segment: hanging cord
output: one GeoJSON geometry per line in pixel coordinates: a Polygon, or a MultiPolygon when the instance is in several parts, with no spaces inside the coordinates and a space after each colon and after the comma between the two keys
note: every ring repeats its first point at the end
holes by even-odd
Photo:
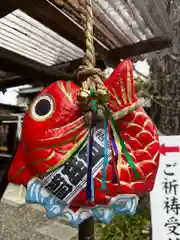
{"type": "MultiPolygon", "coordinates": [[[[85,29],[86,49],[82,65],[78,68],[77,78],[81,83],[81,87],[78,93],[78,101],[83,112],[84,112],[85,118],[86,123],[89,124],[89,138],[87,148],[87,163],[88,165],[87,180],[86,197],[87,201],[94,201],[94,182],[92,168],[92,161],[93,155],[92,157],[93,137],[93,128],[92,126],[96,121],[103,120],[105,121],[104,128],[107,128],[107,120],[105,114],[104,116],[105,110],[104,104],[108,102],[108,92],[104,84],[105,77],[100,69],[95,68],[96,63],[95,58],[95,53],[93,35],[93,21],[92,4],[91,0],[79,0],[79,9],[81,14],[81,18],[85,29]]],[[[108,159],[107,153],[105,150],[104,161],[104,179],[106,176],[106,171],[108,159]]],[[[104,129],[106,134],[107,129],[104,129]]],[[[104,187],[105,185],[105,178],[104,180],[104,187]]],[[[108,141],[106,136],[106,142],[108,141]]]]}
{"type": "Polygon", "coordinates": [[[79,0],[79,9],[81,14],[81,18],[83,22],[85,29],[86,49],[85,54],[83,60],[83,64],[79,67],[77,75],[78,80],[80,81],[82,86],[78,93],[78,100],[82,110],[85,114],[85,119],[88,124],[91,123],[92,117],[92,111],[93,107],[92,102],[91,90],[93,90],[94,94],[93,98],[97,100],[97,114],[96,119],[101,120],[104,118],[104,109],[103,104],[107,102],[108,98],[108,93],[103,81],[105,80],[102,71],[99,69],[95,68],[96,61],[95,60],[95,53],[93,35],[93,21],[92,4],[91,0],[79,0]]]}
{"type": "MultiPolygon", "coordinates": [[[[117,144],[117,148],[118,150],[116,154],[118,161],[117,161],[119,172],[120,174],[121,162],[121,148],[127,161],[131,167],[136,177],[139,178],[139,174],[134,163],[131,158],[127,150],[124,142],[121,136],[119,136],[119,130],[116,126],[115,121],[108,106],[108,92],[104,84],[103,80],[105,80],[102,71],[99,69],[95,68],[95,53],[93,35],[93,21],[92,4],[91,0],[79,0],[79,8],[81,15],[82,20],[85,27],[86,51],[83,60],[83,64],[79,67],[77,75],[78,80],[80,81],[82,86],[78,93],[78,100],[81,108],[85,115],[85,120],[88,125],[89,123],[89,138],[87,152],[87,161],[88,165],[86,197],[87,200],[94,201],[94,189],[92,167],[92,161],[93,131],[92,124],[99,120],[104,120],[104,164],[102,174],[102,184],[101,189],[106,191],[106,177],[108,162],[108,124],[111,123],[111,127],[115,135],[115,140],[117,144]]],[[[127,108],[124,112],[119,112],[116,118],[120,118],[131,110],[127,108]]]]}

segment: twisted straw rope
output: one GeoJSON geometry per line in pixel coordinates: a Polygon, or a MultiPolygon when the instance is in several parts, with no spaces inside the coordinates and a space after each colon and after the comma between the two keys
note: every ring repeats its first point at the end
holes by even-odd
{"type": "Polygon", "coordinates": [[[81,13],[81,19],[82,19],[85,30],[86,48],[85,56],[84,56],[83,60],[83,64],[88,67],[92,69],[95,65],[95,53],[93,35],[93,17],[92,8],[92,4],[91,0],[79,0],[79,5],[80,5],[79,9],[81,13]]]}
{"type": "MultiPolygon", "coordinates": [[[[100,69],[94,68],[95,64],[95,53],[93,35],[93,21],[92,4],[91,0],[79,0],[79,9],[81,14],[81,18],[83,22],[85,28],[86,50],[83,60],[83,65],[80,66],[78,70],[77,78],[81,81],[82,85],[82,86],[78,93],[78,100],[84,111],[89,111],[91,107],[91,106],[86,105],[90,102],[92,96],[91,95],[90,89],[93,89],[95,94],[95,98],[102,104],[107,101],[107,91],[105,86],[104,85],[103,80],[104,78],[102,73],[100,69]]],[[[102,110],[102,107],[99,108],[102,110]]],[[[89,116],[90,118],[90,114],[89,112],[89,116]]]]}

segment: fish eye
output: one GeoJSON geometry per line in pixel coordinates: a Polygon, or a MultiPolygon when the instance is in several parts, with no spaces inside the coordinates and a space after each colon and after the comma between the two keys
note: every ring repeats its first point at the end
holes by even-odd
{"type": "Polygon", "coordinates": [[[32,118],[37,121],[43,121],[49,119],[52,115],[55,110],[55,103],[53,98],[49,95],[43,95],[41,96],[36,98],[34,102],[32,104],[30,108],[30,113],[32,118]]]}

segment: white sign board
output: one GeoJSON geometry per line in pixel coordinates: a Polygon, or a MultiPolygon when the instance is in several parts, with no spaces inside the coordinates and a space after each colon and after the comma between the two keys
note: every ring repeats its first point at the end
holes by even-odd
{"type": "Polygon", "coordinates": [[[160,166],[158,172],[154,188],[151,194],[151,210],[152,222],[153,240],[180,240],[180,136],[160,136],[161,149],[160,166]]]}

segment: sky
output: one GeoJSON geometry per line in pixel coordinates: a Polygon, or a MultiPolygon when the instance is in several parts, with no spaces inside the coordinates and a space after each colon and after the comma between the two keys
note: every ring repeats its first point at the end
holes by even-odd
{"type": "MultiPolygon", "coordinates": [[[[20,87],[16,87],[12,88],[8,88],[6,92],[5,93],[4,95],[1,91],[0,94],[0,103],[8,104],[13,105],[17,105],[17,99],[18,91],[20,87]]],[[[31,85],[23,85],[25,86],[21,86],[21,88],[26,88],[30,86],[31,85]]]]}
{"type": "MultiPolygon", "coordinates": [[[[11,88],[7,89],[6,93],[4,95],[1,91],[0,94],[0,103],[10,104],[13,105],[17,105],[17,98],[19,87],[14,87],[16,88],[11,88]]],[[[148,77],[149,75],[150,68],[147,62],[147,60],[143,60],[145,61],[139,61],[134,64],[135,69],[139,72],[143,74],[143,75],[148,77]]],[[[30,85],[21,86],[21,88],[23,88],[30,87],[28,86],[30,85]]]]}
{"type": "Polygon", "coordinates": [[[148,77],[150,73],[150,67],[146,59],[143,61],[139,61],[134,64],[136,70],[145,76],[148,77]]]}

